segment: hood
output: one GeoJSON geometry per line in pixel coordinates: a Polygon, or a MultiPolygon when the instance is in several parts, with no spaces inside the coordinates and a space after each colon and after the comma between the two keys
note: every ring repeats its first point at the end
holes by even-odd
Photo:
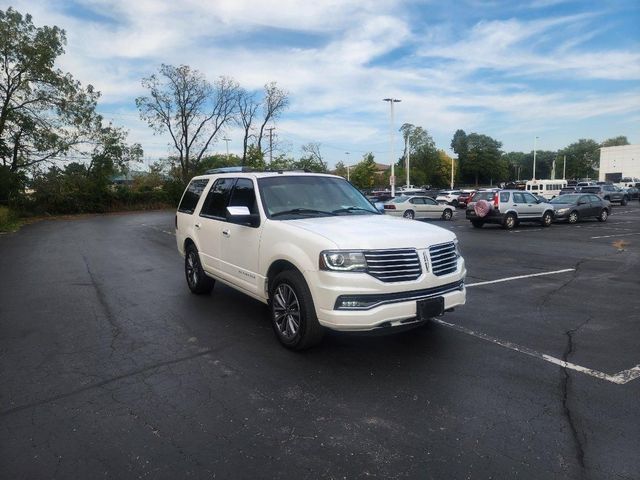
{"type": "Polygon", "coordinates": [[[384,215],[347,215],[345,216],[310,218],[285,221],[290,225],[322,236],[335,243],[339,249],[376,249],[399,248],[425,248],[431,245],[453,241],[457,237],[451,232],[443,228],[423,222],[384,215]]]}

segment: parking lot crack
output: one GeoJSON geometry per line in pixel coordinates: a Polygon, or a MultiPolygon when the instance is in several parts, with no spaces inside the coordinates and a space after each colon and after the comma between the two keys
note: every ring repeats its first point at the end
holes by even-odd
{"type": "MultiPolygon", "coordinates": [[[[567,420],[575,446],[576,452],[576,457],[581,470],[581,478],[586,478],[586,470],[584,446],[580,434],[576,425],[575,417],[569,405],[569,393],[571,378],[569,369],[563,366],[561,383],[562,403],[563,413],[567,420]]],[[[572,329],[567,330],[565,334],[567,337],[567,343],[562,357],[563,361],[568,362],[569,357],[574,353],[574,335],[590,321],[592,317],[588,317],[585,321],[572,329]]]]}
{"type": "Polygon", "coordinates": [[[101,286],[99,282],[96,279],[89,265],[87,258],[83,255],[83,260],[92,285],[96,293],[98,301],[111,328],[111,337],[110,347],[112,351],[115,351],[115,343],[121,332],[121,328],[118,324],[112,311],[107,301],[101,286]]]}

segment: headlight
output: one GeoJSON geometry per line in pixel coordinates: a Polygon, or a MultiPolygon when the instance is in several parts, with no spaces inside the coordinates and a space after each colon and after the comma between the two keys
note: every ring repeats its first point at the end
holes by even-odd
{"type": "Polygon", "coordinates": [[[455,251],[458,257],[460,257],[462,256],[460,247],[458,239],[456,238],[453,243],[454,243],[455,251]]]}
{"type": "Polygon", "coordinates": [[[569,208],[559,208],[561,209],[557,209],[556,212],[558,214],[563,214],[569,211],[569,208]]]}
{"type": "Polygon", "coordinates": [[[319,265],[321,270],[346,271],[365,272],[367,269],[367,264],[363,252],[359,251],[343,251],[338,250],[334,251],[325,251],[320,253],[319,265]]]}

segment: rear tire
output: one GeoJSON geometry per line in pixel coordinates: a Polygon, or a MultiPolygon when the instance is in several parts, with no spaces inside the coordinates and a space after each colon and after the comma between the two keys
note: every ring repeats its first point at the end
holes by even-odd
{"type": "Polygon", "coordinates": [[[301,350],[309,348],[319,343],[324,335],[324,328],[319,324],[311,294],[302,274],[295,270],[287,270],[278,274],[273,281],[270,292],[270,308],[272,324],[276,336],[283,346],[292,350],[301,350]]]}
{"type": "Polygon", "coordinates": [[[625,196],[624,196],[621,201],[621,206],[626,206],[628,202],[628,198],[625,196]]]}
{"type": "Polygon", "coordinates": [[[403,217],[409,219],[413,219],[415,218],[415,214],[414,211],[410,210],[408,210],[404,212],[403,217]]]}
{"type": "Polygon", "coordinates": [[[553,221],[553,215],[549,212],[545,212],[542,217],[541,224],[544,227],[550,227],[553,221]]]}
{"type": "Polygon", "coordinates": [[[607,219],[609,214],[606,208],[604,209],[602,209],[602,210],[597,218],[599,222],[606,222],[607,219]]]}
{"type": "Polygon", "coordinates": [[[444,220],[451,220],[453,216],[453,213],[451,209],[445,209],[443,212],[442,217],[440,217],[444,220]]]}
{"type": "Polygon", "coordinates": [[[505,217],[503,221],[503,228],[506,230],[510,230],[514,228],[516,226],[517,220],[516,216],[512,213],[508,213],[505,217]]]}
{"type": "Polygon", "coordinates": [[[484,224],[484,222],[483,221],[473,220],[471,222],[474,228],[482,228],[484,224]]]}
{"type": "Polygon", "coordinates": [[[197,248],[192,244],[186,247],[185,256],[185,274],[188,286],[192,293],[200,295],[210,293],[214,287],[215,281],[211,278],[207,276],[202,268],[197,248]]]}

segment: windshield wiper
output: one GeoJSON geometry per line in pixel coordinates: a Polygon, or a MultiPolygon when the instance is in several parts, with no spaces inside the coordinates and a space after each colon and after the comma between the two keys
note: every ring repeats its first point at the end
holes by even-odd
{"type": "Polygon", "coordinates": [[[369,209],[355,206],[351,206],[347,207],[338,209],[332,211],[333,214],[335,214],[354,211],[364,211],[370,213],[378,213],[369,209]]]}
{"type": "Polygon", "coordinates": [[[292,209],[281,211],[271,214],[271,218],[283,215],[287,215],[292,214],[292,215],[301,214],[301,215],[308,214],[319,214],[324,215],[335,216],[337,213],[326,211],[313,209],[303,208],[296,208],[292,209]]]}

